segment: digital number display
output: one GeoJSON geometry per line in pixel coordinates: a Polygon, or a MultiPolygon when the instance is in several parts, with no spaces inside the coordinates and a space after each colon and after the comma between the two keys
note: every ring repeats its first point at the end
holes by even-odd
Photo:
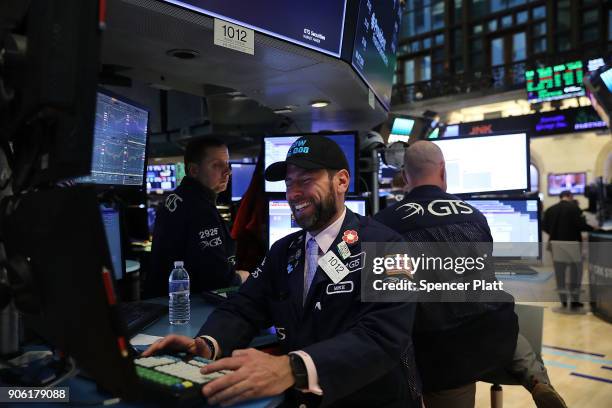
{"type": "Polygon", "coordinates": [[[525,72],[528,96],[528,101],[532,103],[563,99],[585,95],[585,90],[583,84],[583,64],[580,60],[563,64],[530,70],[525,72]]]}

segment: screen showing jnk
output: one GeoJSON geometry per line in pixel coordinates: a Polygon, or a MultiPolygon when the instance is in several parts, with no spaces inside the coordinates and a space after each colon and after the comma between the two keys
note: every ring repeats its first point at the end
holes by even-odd
{"type": "MultiPolygon", "coordinates": [[[[277,240],[301,229],[296,223],[291,211],[289,204],[283,200],[271,200],[269,203],[269,248],[277,240]]],[[[365,216],[366,212],[366,204],[364,199],[349,200],[351,199],[345,201],[345,206],[355,213],[360,215],[365,216]]]]}
{"type": "MultiPolygon", "coordinates": [[[[266,137],[264,141],[265,159],[264,157],[265,168],[276,162],[285,160],[288,151],[293,142],[297,140],[300,136],[282,136],[278,137],[266,137]]],[[[356,176],[355,169],[355,134],[344,134],[322,135],[319,137],[327,137],[336,142],[344,153],[349,164],[350,178],[349,192],[355,192],[355,180],[356,176]]],[[[286,189],[284,181],[273,182],[265,181],[265,192],[273,192],[284,193],[286,189]]]]}
{"type": "Polygon", "coordinates": [[[526,190],[528,186],[528,167],[527,146],[528,140],[526,134],[518,134],[450,139],[441,139],[432,141],[440,147],[443,153],[446,165],[448,192],[454,194],[519,190],[526,190]]]}

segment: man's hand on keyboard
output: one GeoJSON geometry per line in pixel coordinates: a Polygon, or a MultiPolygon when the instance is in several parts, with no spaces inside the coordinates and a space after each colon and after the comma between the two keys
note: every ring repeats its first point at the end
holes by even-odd
{"type": "Polygon", "coordinates": [[[231,357],[221,359],[202,368],[201,373],[206,374],[223,370],[235,370],[203,386],[202,392],[207,398],[210,405],[219,404],[223,406],[232,405],[248,399],[266,397],[280,394],[292,386],[295,382],[287,355],[275,356],[253,349],[235,350],[231,357]]]}
{"type": "Polygon", "coordinates": [[[186,336],[171,334],[155,342],[146,350],[142,353],[142,357],[147,357],[161,351],[181,351],[200,356],[207,359],[210,359],[212,354],[211,351],[203,340],[199,338],[194,339],[186,336]]]}

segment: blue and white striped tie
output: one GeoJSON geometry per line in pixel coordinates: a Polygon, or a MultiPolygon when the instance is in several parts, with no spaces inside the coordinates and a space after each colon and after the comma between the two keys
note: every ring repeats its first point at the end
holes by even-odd
{"type": "Polygon", "coordinates": [[[315,239],[316,238],[311,237],[307,242],[306,253],[308,265],[304,282],[303,302],[305,302],[309,289],[311,285],[317,269],[318,265],[319,251],[319,247],[315,239]]]}

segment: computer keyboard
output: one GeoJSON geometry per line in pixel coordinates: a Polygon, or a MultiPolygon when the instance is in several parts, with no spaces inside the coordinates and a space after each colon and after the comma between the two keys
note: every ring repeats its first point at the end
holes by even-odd
{"type": "Polygon", "coordinates": [[[212,361],[199,357],[189,356],[183,353],[175,355],[159,355],[134,359],[136,373],[144,387],[151,393],[148,397],[176,406],[189,406],[203,403],[203,397],[201,393],[201,386],[232,371],[226,370],[209,374],[201,374],[199,369],[212,361]]]}
{"type": "Polygon", "coordinates": [[[496,275],[537,275],[538,272],[530,267],[524,264],[508,262],[500,263],[502,262],[496,262],[494,266],[496,275]]]}
{"type": "Polygon", "coordinates": [[[127,324],[128,332],[128,336],[133,336],[168,313],[168,306],[154,303],[142,302],[130,302],[128,303],[120,303],[118,306],[119,313],[127,324]]]}

